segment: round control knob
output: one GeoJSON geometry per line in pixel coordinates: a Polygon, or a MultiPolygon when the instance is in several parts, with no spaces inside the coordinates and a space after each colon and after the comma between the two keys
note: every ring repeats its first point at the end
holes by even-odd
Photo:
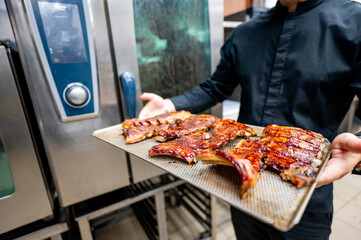
{"type": "Polygon", "coordinates": [[[72,105],[76,106],[80,106],[86,103],[88,99],[88,93],[86,89],[82,86],[76,85],[75,86],[71,86],[67,91],[66,94],[66,98],[68,102],[72,105]]]}

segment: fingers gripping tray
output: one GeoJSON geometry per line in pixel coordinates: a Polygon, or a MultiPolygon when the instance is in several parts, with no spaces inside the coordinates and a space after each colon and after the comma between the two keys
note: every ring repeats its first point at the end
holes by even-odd
{"type": "MultiPolygon", "coordinates": [[[[289,231],[294,225],[298,223],[308,203],[315,188],[320,174],[323,170],[330,156],[331,150],[331,144],[326,140],[322,162],[319,171],[316,176],[316,182],[298,189],[289,182],[282,181],[278,173],[262,169],[256,186],[252,187],[244,199],[240,198],[240,188],[241,182],[239,174],[235,168],[227,166],[197,163],[192,165],[174,157],[168,156],[157,156],[150,158],[148,156],[148,150],[159,143],[153,139],[149,139],[133,144],[125,144],[124,138],[121,134],[122,128],[120,124],[111,127],[95,131],[93,136],[140,158],[205,191],[227,202],[234,207],[251,216],[282,231],[289,231]]],[[[258,136],[261,135],[263,128],[254,126],[250,126],[256,130],[258,136]]]]}

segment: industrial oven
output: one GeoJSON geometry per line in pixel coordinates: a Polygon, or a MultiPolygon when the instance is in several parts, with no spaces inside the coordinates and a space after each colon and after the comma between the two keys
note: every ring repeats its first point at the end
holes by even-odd
{"type": "Polygon", "coordinates": [[[38,161],[38,157],[26,119],[26,114],[23,109],[20,96],[15,83],[7,50],[4,46],[0,46],[0,66],[1,76],[0,80],[1,84],[0,93],[0,182],[0,211],[1,215],[0,226],[0,233],[3,233],[26,224],[52,215],[53,214],[51,201],[47,191],[45,182],[38,161]]]}
{"type": "MultiPolygon", "coordinates": [[[[52,236],[60,235],[62,232],[66,232],[68,228],[66,224],[55,221],[55,213],[54,194],[50,190],[45,172],[43,170],[43,166],[40,161],[41,156],[39,147],[35,140],[36,130],[31,127],[30,118],[32,111],[26,107],[27,103],[20,87],[20,82],[24,80],[22,72],[14,70],[19,66],[19,61],[13,33],[11,30],[10,23],[4,1],[0,1],[0,34],[1,38],[0,47],[0,156],[0,235],[34,222],[42,222],[46,218],[48,223],[42,224],[43,230],[39,232],[37,236],[47,237],[50,231],[52,236]]],[[[16,235],[6,234],[11,238],[16,235]]]]}
{"type": "MultiPolygon", "coordinates": [[[[49,178],[42,178],[41,171],[34,172],[34,177],[44,182],[44,212],[39,218],[51,215],[52,198],[45,195],[47,181],[54,185],[54,194],[59,200],[60,207],[65,208],[73,205],[164,173],[163,171],[133,156],[95,139],[91,135],[95,130],[118,124],[129,117],[136,117],[143,105],[139,98],[141,92],[153,92],[166,97],[174,96],[188,90],[207,78],[215,69],[219,59],[219,50],[223,42],[223,0],[190,0],[184,1],[160,0],[0,0],[1,20],[0,40],[2,44],[2,57],[8,49],[19,56],[19,67],[11,70],[14,76],[19,71],[23,72],[24,81],[19,83],[21,88],[28,93],[27,105],[31,105],[32,111],[27,122],[30,128],[36,128],[39,134],[34,145],[40,145],[45,152],[39,161],[48,166],[42,172],[49,170],[49,178]]],[[[15,184],[15,195],[4,200],[0,198],[0,214],[3,215],[3,201],[12,202],[18,189],[15,177],[20,173],[10,165],[15,184]]],[[[0,234],[18,226],[17,224],[1,229],[0,234]]],[[[1,122],[1,129],[6,127],[8,123],[1,122]]],[[[31,201],[26,195],[21,201],[31,201]]],[[[4,222],[0,220],[1,228],[4,222]]],[[[20,204],[14,201],[13,205],[20,204]]]]}

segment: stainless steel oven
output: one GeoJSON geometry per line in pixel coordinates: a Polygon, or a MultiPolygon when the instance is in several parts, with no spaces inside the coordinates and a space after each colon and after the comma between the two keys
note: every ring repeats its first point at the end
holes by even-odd
{"type": "Polygon", "coordinates": [[[63,1],[12,0],[6,2],[12,25],[18,50],[21,60],[39,128],[60,202],[61,206],[65,207],[120,188],[129,185],[129,176],[125,153],[98,141],[90,136],[93,131],[100,128],[117,124],[122,121],[122,114],[118,98],[111,59],[111,50],[107,36],[106,16],[102,7],[102,1],[98,1],[98,6],[88,5],[88,1],[73,0],[63,1]]]}
{"type": "Polygon", "coordinates": [[[9,44],[14,50],[14,37],[12,33],[4,1],[0,1],[0,35],[1,39],[0,44],[0,102],[0,217],[0,234],[5,233],[27,224],[43,219],[53,217],[53,201],[44,177],[39,157],[38,150],[34,141],[34,136],[28,121],[28,113],[24,106],[24,100],[19,90],[18,76],[13,68],[15,64],[12,57],[10,48],[6,47],[5,43],[9,44]]]}
{"type": "Polygon", "coordinates": [[[47,190],[40,166],[38,157],[23,108],[20,96],[17,88],[7,50],[4,46],[0,45],[0,113],[0,216],[0,234],[4,233],[27,224],[53,215],[52,202],[47,190]]]}
{"type": "MultiPolygon", "coordinates": [[[[9,25],[1,30],[13,33],[13,38],[9,39],[4,34],[0,35],[0,40],[18,53],[26,80],[25,84],[29,94],[34,113],[32,117],[38,129],[45,154],[44,159],[49,165],[50,173],[61,208],[66,208],[93,198],[164,173],[163,171],[98,140],[90,136],[95,130],[121,123],[125,119],[137,116],[143,104],[139,99],[141,92],[148,91],[154,92],[168,98],[188,90],[208,77],[215,69],[219,59],[219,51],[223,41],[223,0],[188,0],[182,1],[162,0],[1,0],[6,15],[10,21],[9,25]]],[[[213,114],[221,113],[219,106],[213,110],[213,114]]]]}

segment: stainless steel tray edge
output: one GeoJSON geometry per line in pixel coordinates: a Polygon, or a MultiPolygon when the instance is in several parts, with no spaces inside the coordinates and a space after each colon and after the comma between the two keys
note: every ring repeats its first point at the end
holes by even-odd
{"type": "Polygon", "coordinates": [[[324,156],[324,160],[317,174],[316,181],[312,184],[310,185],[309,190],[304,199],[301,203],[299,210],[295,215],[292,222],[291,223],[288,227],[284,229],[279,229],[283,231],[287,231],[289,230],[295,225],[299,222],[306,208],[308,203],[311,198],[314,191],[316,187],[318,180],[326,165],[331,156],[331,144],[328,139],[325,139],[325,141],[329,144],[325,147],[327,148],[326,155],[324,156]]]}

